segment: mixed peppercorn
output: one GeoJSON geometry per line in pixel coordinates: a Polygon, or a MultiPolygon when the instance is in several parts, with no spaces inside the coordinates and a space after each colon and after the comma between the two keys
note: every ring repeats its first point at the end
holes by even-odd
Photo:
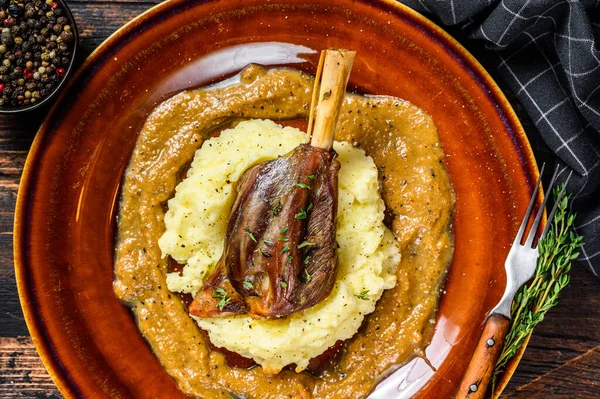
{"type": "Polygon", "coordinates": [[[75,40],[75,33],[68,19],[64,7],[58,2],[51,0],[0,0],[0,20],[3,26],[0,35],[0,106],[21,107],[39,102],[51,93],[63,79],[72,57],[75,40]]]}

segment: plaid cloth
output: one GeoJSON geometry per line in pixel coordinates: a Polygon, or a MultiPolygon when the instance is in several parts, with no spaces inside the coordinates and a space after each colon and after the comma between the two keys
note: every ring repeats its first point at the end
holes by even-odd
{"type": "MultiPolygon", "coordinates": [[[[518,98],[537,128],[543,140],[552,152],[563,179],[573,171],[567,190],[574,195],[572,210],[577,213],[576,232],[584,237],[585,244],[579,260],[587,264],[596,276],[600,276],[600,55],[597,45],[600,34],[600,1],[532,0],[400,0],[404,3],[443,25],[451,26],[498,56],[495,68],[518,98]]],[[[531,140],[536,153],[543,151],[531,140]]]]}

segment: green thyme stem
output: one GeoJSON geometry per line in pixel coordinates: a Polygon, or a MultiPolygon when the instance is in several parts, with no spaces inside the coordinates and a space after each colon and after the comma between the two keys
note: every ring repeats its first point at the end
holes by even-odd
{"type": "MultiPolygon", "coordinates": [[[[560,201],[553,222],[547,234],[538,244],[539,256],[534,277],[529,285],[525,285],[517,292],[511,308],[511,325],[505,340],[503,349],[495,367],[492,385],[494,387],[497,376],[502,373],[509,360],[513,358],[534,329],[544,318],[547,311],[556,305],[561,292],[568,284],[570,280],[569,274],[572,262],[579,256],[578,250],[583,244],[583,237],[576,237],[572,231],[575,215],[569,213],[568,208],[570,195],[565,195],[560,201]]],[[[559,185],[553,193],[556,200],[563,187],[559,185]]]]}

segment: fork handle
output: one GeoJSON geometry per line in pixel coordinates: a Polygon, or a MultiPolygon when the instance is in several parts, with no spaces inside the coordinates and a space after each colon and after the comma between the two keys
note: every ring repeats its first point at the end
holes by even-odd
{"type": "Polygon", "coordinates": [[[481,336],[461,382],[459,389],[455,398],[458,399],[480,399],[484,397],[495,365],[500,355],[503,345],[505,337],[508,331],[509,321],[505,316],[497,314],[493,314],[486,319],[483,332],[481,336]]]}

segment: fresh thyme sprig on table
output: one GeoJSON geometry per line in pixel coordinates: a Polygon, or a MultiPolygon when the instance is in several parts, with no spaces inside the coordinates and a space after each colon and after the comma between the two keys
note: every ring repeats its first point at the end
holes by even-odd
{"type": "MultiPolygon", "coordinates": [[[[524,286],[518,291],[512,304],[511,313],[511,327],[506,337],[502,352],[495,366],[493,380],[493,386],[496,378],[504,369],[508,362],[518,351],[532,331],[544,318],[546,312],[557,304],[560,293],[568,284],[570,280],[569,272],[573,261],[579,256],[578,250],[583,244],[583,237],[576,237],[572,230],[575,215],[568,212],[568,205],[571,195],[565,195],[560,201],[551,227],[546,235],[538,244],[539,256],[534,277],[530,284],[524,286]]],[[[563,188],[562,184],[554,192],[555,200],[563,188]]]]}

